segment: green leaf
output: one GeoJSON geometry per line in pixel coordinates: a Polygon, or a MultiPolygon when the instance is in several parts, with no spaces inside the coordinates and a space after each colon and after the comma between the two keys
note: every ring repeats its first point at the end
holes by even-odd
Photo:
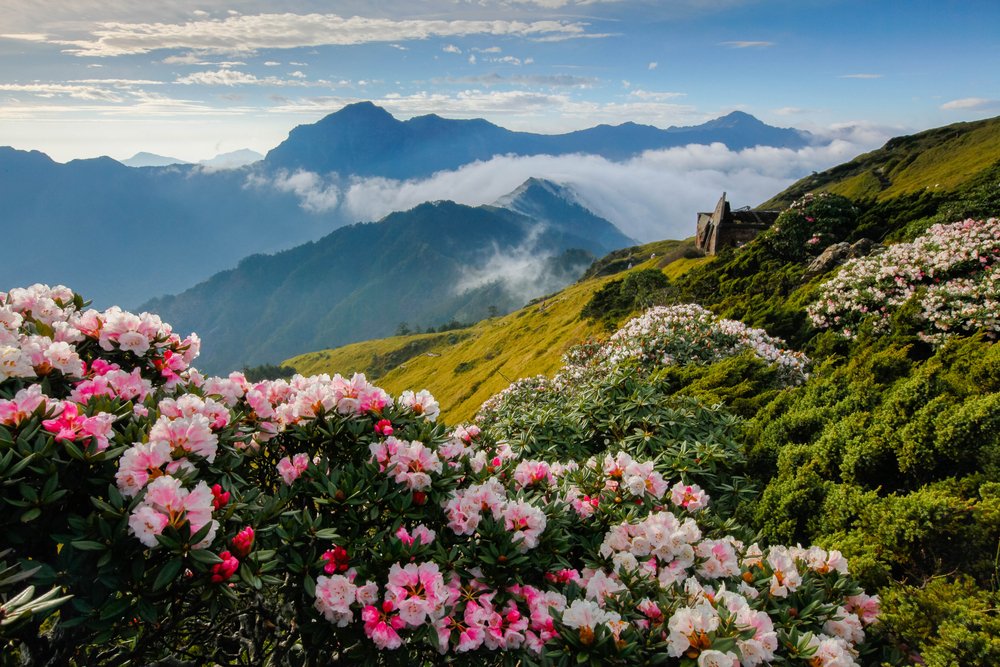
{"type": "Polygon", "coordinates": [[[41,515],[42,511],[40,508],[35,507],[24,512],[21,516],[20,521],[23,523],[27,523],[33,521],[41,515]]]}
{"type": "Polygon", "coordinates": [[[77,540],[70,543],[75,548],[82,551],[102,551],[106,549],[106,545],[99,542],[88,540],[77,540]]]}
{"type": "Polygon", "coordinates": [[[153,585],[153,591],[160,590],[176,579],[183,566],[183,559],[179,558],[173,558],[166,563],[162,568],[155,579],[153,585]]]}
{"type": "Polygon", "coordinates": [[[328,540],[332,540],[336,541],[339,537],[336,529],[330,528],[320,530],[315,533],[316,538],[321,539],[328,540]]]}
{"type": "Polygon", "coordinates": [[[193,550],[188,554],[191,559],[204,564],[213,565],[222,562],[222,559],[216,554],[208,550],[193,550]]]}

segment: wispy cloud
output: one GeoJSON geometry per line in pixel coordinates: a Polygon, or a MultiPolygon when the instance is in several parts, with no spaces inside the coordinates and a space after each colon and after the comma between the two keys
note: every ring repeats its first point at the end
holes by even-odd
{"type": "Polygon", "coordinates": [[[654,61],[648,63],[647,69],[650,70],[655,70],[658,66],[658,62],[654,61]]]}
{"type": "Polygon", "coordinates": [[[721,45],[740,49],[749,48],[766,48],[775,46],[776,42],[766,41],[749,41],[737,40],[735,41],[724,41],[719,44],[721,45]]]}
{"type": "Polygon", "coordinates": [[[853,73],[841,75],[837,78],[852,79],[878,79],[883,78],[883,74],[871,73],[853,73]]]}
{"type": "Polygon", "coordinates": [[[196,72],[177,78],[175,83],[186,85],[224,86],[235,86],[248,85],[281,87],[292,86],[322,86],[331,85],[326,81],[311,82],[302,80],[307,76],[298,70],[289,74],[293,79],[284,79],[272,76],[264,77],[258,77],[254,74],[227,68],[217,70],[196,72]]]}
{"type": "Polygon", "coordinates": [[[267,48],[278,49],[330,45],[353,45],[376,42],[397,42],[438,37],[458,37],[474,35],[533,37],[573,37],[587,34],[585,23],[553,20],[529,21],[494,20],[441,20],[344,17],[334,14],[283,14],[231,15],[223,19],[199,18],[182,23],[139,23],[105,22],[90,31],[90,38],[67,39],[39,33],[17,33],[1,35],[10,39],[52,43],[66,47],[66,52],[80,56],[100,57],[142,54],[164,49],[188,49],[203,53],[245,53],[267,48]]]}
{"type": "Polygon", "coordinates": [[[489,87],[500,86],[534,86],[584,88],[589,87],[597,83],[598,79],[590,77],[584,77],[572,75],[515,75],[506,76],[496,73],[477,76],[459,77],[451,77],[441,80],[435,80],[435,83],[465,84],[489,87]]]}
{"type": "Polygon", "coordinates": [[[632,98],[645,101],[655,101],[660,102],[672,99],[675,99],[686,96],[687,93],[662,91],[649,91],[641,89],[636,89],[629,92],[629,96],[632,98]]]}
{"type": "Polygon", "coordinates": [[[442,48],[442,51],[446,53],[461,54],[462,50],[458,47],[452,44],[448,44],[442,48]]]}
{"type": "Polygon", "coordinates": [[[991,110],[1000,108],[1000,100],[975,97],[964,98],[952,100],[941,105],[941,109],[946,110],[991,110]]]}

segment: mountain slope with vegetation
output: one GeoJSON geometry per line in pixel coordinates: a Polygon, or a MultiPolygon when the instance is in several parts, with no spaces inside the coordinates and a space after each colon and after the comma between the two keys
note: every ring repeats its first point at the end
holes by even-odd
{"type": "Polygon", "coordinates": [[[694,255],[693,240],[657,242],[618,251],[609,256],[623,261],[615,273],[587,278],[557,293],[538,299],[524,307],[503,317],[486,319],[467,329],[443,334],[421,334],[370,341],[300,355],[283,363],[304,374],[365,372],[378,379],[380,384],[393,392],[411,387],[428,388],[440,403],[445,417],[455,423],[472,417],[482,402],[517,378],[554,372],[561,364],[562,355],[579,341],[608,333],[608,324],[582,318],[581,312],[597,291],[628,273],[651,269],[669,271],[679,264],[691,265],[705,259],[685,259],[684,255],[694,255]],[[391,369],[379,365],[379,359],[393,357],[399,360],[391,369]]]}
{"type": "Polygon", "coordinates": [[[893,138],[881,148],[820,173],[805,177],[765,203],[762,208],[786,206],[808,192],[829,192],[853,199],[882,201],[906,195],[942,195],[955,190],[996,165],[1000,151],[1000,117],[978,121],[957,123],[911,135],[893,138]]]}
{"type": "MultiPolygon", "coordinates": [[[[525,364],[521,377],[558,371],[571,380],[568,392],[545,380],[521,382],[485,410],[486,423],[514,424],[509,433],[525,448],[604,437],[628,443],[670,441],[664,415],[650,406],[687,395],[743,418],[739,434],[752,483],[741,491],[734,513],[758,530],[766,543],[797,542],[842,551],[865,586],[882,594],[882,630],[894,641],[898,654],[881,658],[897,664],[990,665],[1000,664],[1000,604],[996,556],[1000,543],[1000,369],[997,274],[1000,263],[1000,221],[987,219],[1000,213],[1000,120],[946,127],[890,141],[885,148],[792,186],[771,201],[791,204],[772,229],[740,249],[726,249],[714,258],[676,260],[665,268],[673,277],[657,297],[662,304],[699,303],[718,314],[779,334],[812,359],[811,375],[800,387],[776,387],[774,371],[749,355],[661,369],[638,385],[561,368],[555,354],[606,330],[601,322],[582,318],[586,306],[622,275],[601,275],[619,269],[637,276],[657,262],[636,263],[615,253],[596,264],[579,284],[549,299],[556,309],[564,298],[567,320],[543,336],[546,363],[525,364]],[[889,179],[875,190],[856,187],[866,173],[889,179]],[[576,386],[578,376],[603,388],[594,392],[576,386]]],[[[454,388],[458,362],[473,363],[478,357],[452,355],[442,346],[439,357],[421,357],[385,375],[412,385],[442,376],[454,388]]],[[[520,336],[497,341],[491,351],[504,367],[489,367],[480,347],[479,362],[492,386],[498,370],[516,369],[512,359],[531,357],[530,328],[520,336]]],[[[518,319],[545,317],[535,310],[513,314],[495,326],[511,331],[518,319]]],[[[471,414],[472,405],[448,402],[455,416],[471,414]]],[[[595,349],[586,345],[570,354],[576,365],[595,349]]],[[[644,362],[637,362],[637,373],[648,373],[644,362]]]]}
{"type": "Polygon", "coordinates": [[[633,242],[612,224],[571,201],[569,189],[536,186],[521,188],[509,202],[533,213],[529,216],[501,206],[470,207],[447,201],[425,203],[408,211],[393,213],[378,222],[342,227],[321,239],[275,255],[248,256],[233,270],[225,271],[180,294],[156,299],[143,306],[186,330],[198,331],[208,345],[201,366],[212,372],[277,361],[302,351],[391,334],[402,323],[425,329],[457,321],[476,321],[492,314],[505,313],[546,292],[554,291],[576,280],[595,257],[633,242]]]}

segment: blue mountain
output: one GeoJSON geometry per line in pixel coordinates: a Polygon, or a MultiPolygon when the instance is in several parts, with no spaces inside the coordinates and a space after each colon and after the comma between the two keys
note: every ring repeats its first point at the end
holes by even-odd
{"type": "Polygon", "coordinates": [[[226,372],[244,366],[278,362],[302,352],[391,335],[401,321],[422,327],[482,319],[494,310],[507,313],[535,297],[560,289],[578,278],[598,255],[635,243],[612,224],[581,207],[570,189],[534,178],[496,205],[472,207],[446,201],[424,203],[408,211],[393,213],[378,222],[345,226],[318,240],[272,255],[255,255],[180,294],[151,300],[142,308],[159,314],[179,331],[197,331],[206,343],[197,367],[208,372],[226,372]]]}
{"type": "Polygon", "coordinates": [[[477,160],[487,160],[496,155],[562,155],[578,153],[595,154],[614,160],[626,159],[644,151],[688,145],[721,142],[734,151],[760,145],[799,149],[814,140],[808,132],[769,126],[749,114],[738,111],[698,126],[660,128],[628,122],[617,126],[605,125],[569,133],[551,135],[511,131],[481,119],[455,120],[428,115],[400,121],[370,101],[346,106],[315,123],[294,128],[285,141],[266,154],[264,168],[389,177],[402,179],[424,177],[437,171],[454,169],[477,160]]]}

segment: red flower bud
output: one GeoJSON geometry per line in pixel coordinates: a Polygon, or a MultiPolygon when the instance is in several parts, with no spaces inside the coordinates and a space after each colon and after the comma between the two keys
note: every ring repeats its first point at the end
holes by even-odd
{"type": "Polygon", "coordinates": [[[413,494],[413,500],[416,505],[424,505],[427,500],[427,493],[420,491],[415,491],[413,494]]]}
{"type": "Polygon", "coordinates": [[[239,566],[239,560],[232,555],[229,551],[224,551],[218,555],[222,558],[222,562],[212,566],[211,571],[211,581],[214,583],[219,583],[230,579],[235,573],[239,566]]]}
{"type": "Polygon", "coordinates": [[[249,554],[253,547],[255,534],[252,527],[247,526],[238,533],[231,541],[232,550],[238,557],[243,558],[249,554]]]}
{"type": "Polygon", "coordinates": [[[228,504],[230,497],[230,492],[224,492],[220,484],[214,484],[211,489],[213,496],[213,506],[215,510],[220,510],[228,504]]]}

